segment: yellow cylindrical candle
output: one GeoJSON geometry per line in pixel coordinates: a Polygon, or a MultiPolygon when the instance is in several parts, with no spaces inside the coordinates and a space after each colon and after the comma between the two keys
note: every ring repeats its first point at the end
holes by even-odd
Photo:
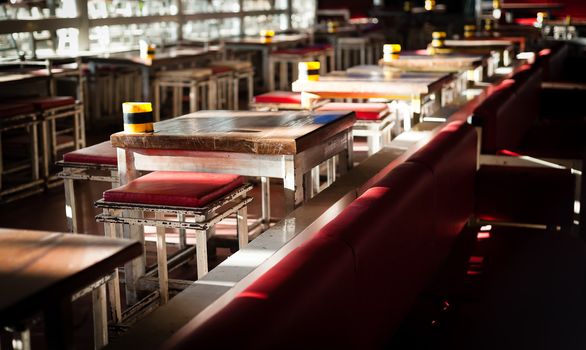
{"type": "Polygon", "coordinates": [[[299,62],[298,67],[298,79],[302,81],[319,81],[320,62],[316,61],[312,62],[299,62]]]}
{"type": "Polygon", "coordinates": [[[425,6],[424,4],[425,10],[430,11],[434,9],[436,4],[436,1],[434,0],[425,0],[425,6]]]}
{"type": "Polygon", "coordinates": [[[260,33],[260,35],[263,40],[268,42],[271,41],[275,34],[274,30],[261,30],[260,33]]]}
{"type": "Polygon", "coordinates": [[[432,35],[432,39],[431,46],[434,48],[441,48],[445,47],[445,40],[447,36],[448,35],[444,32],[433,32],[432,35]]]}
{"type": "Polygon", "coordinates": [[[390,62],[390,61],[399,59],[399,54],[401,51],[401,45],[397,44],[385,44],[383,47],[383,61],[386,62],[390,62]]]}
{"type": "Polygon", "coordinates": [[[476,26],[474,25],[465,25],[464,28],[464,37],[467,38],[472,38],[474,35],[476,30],[476,26]]]}
{"type": "Polygon", "coordinates": [[[153,132],[153,121],[152,104],[149,102],[125,102],[123,105],[123,109],[124,131],[128,133],[144,133],[153,132]]]}

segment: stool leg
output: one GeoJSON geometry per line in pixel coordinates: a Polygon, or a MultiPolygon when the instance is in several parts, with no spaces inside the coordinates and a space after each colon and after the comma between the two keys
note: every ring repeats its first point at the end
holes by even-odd
{"type": "Polygon", "coordinates": [[[203,230],[196,230],[196,251],[197,273],[198,279],[204,276],[208,272],[207,251],[207,232],[203,230]]]}
{"type": "Polygon", "coordinates": [[[47,120],[43,120],[42,124],[42,132],[41,139],[42,137],[43,157],[43,177],[48,180],[49,172],[49,149],[48,130],[48,122],[47,120]]]}
{"type": "Polygon", "coordinates": [[[335,178],[335,157],[331,157],[333,158],[329,158],[326,162],[327,172],[327,184],[328,186],[332,184],[334,182],[335,178]]]}
{"type": "MultiPolygon", "coordinates": [[[[30,134],[31,143],[30,141],[30,154],[31,162],[32,180],[35,181],[39,179],[39,167],[38,144],[38,124],[35,122],[29,126],[31,131],[30,134]]],[[[0,159],[0,165],[2,160],[0,159]]]]}
{"type": "Polygon", "coordinates": [[[195,83],[191,83],[190,86],[189,100],[190,102],[190,108],[189,112],[193,112],[197,111],[197,101],[198,97],[197,88],[197,84],[195,83]]]}
{"type": "Polygon", "coordinates": [[[249,73],[248,78],[247,76],[247,81],[248,87],[247,85],[248,100],[247,100],[249,104],[252,100],[254,95],[254,77],[253,73],[249,73]]]}
{"type": "Polygon", "coordinates": [[[158,80],[155,80],[154,85],[154,114],[154,121],[156,122],[160,121],[160,116],[161,110],[160,112],[161,106],[161,95],[160,91],[161,87],[158,80]]]}
{"type": "Polygon", "coordinates": [[[275,65],[278,64],[273,59],[269,59],[268,64],[269,73],[268,77],[265,77],[265,79],[268,79],[268,90],[270,91],[274,91],[275,89],[275,65]]]}
{"type": "Polygon", "coordinates": [[[233,90],[232,88],[233,94],[233,108],[234,110],[238,110],[239,101],[239,80],[240,79],[236,78],[234,79],[233,80],[233,90]]]}
{"type": "Polygon", "coordinates": [[[92,291],[93,324],[94,332],[94,348],[99,349],[103,348],[108,342],[107,306],[106,287],[105,283],[100,285],[100,286],[92,291]]]}
{"type": "Polygon", "coordinates": [[[319,165],[311,169],[311,177],[312,181],[311,190],[311,195],[312,197],[318,193],[320,189],[320,167],[319,165]]]}
{"type": "MultiPolygon", "coordinates": [[[[179,247],[181,250],[185,249],[187,245],[186,238],[186,229],[182,228],[180,228],[179,231],[179,247]]],[[[177,214],[177,221],[181,222],[185,222],[185,214],[177,214]]]]}
{"type": "MultiPolygon", "coordinates": [[[[248,245],[248,234],[247,211],[247,205],[237,211],[237,232],[239,247],[241,249],[248,245]]],[[[242,196],[245,197],[245,195],[242,196]]]]}
{"type": "Polygon", "coordinates": [[[76,206],[75,196],[74,189],[74,183],[73,179],[66,178],[64,180],[65,203],[65,208],[67,223],[68,231],[74,233],[78,233],[77,211],[76,206]]]}
{"type": "Polygon", "coordinates": [[[279,89],[282,90],[287,90],[288,74],[288,64],[285,60],[280,62],[279,83],[279,89]]]}
{"type": "MultiPolygon", "coordinates": [[[[157,240],[156,245],[157,252],[158,272],[159,285],[160,299],[160,304],[163,305],[167,303],[169,299],[168,288],[168,279],[167,258],[166,243],[165,228],[163,227],[157,226],[156,229],[157,240]]],[[[159,220],[165,219],[163,213],[156,212],[156,219],[159,220]]]]}
{"type": "MultiPolygon", "coordinates": [[[[120,293],[120,280],[119,275],[118,268],[116,268],[113,273],[113,277],[107,283],[112,321],[115,324],[120,322],[122,318],[121,304],[120,293]]],[[[105,223],[104,225],[105,237],[116,238],[116,233],[115,224],[111,223],[105,223]]],[[[109,209],[104,209],[104,214],[109,214],[109,209]]]]}
{"type": "Polygon", "coordinates": [[[29,329],[25,327],[26,328],[12,331],[13,336],[12,344],[11,344],[14,350],[31,350],[31,346],[30,331],[29,329]]]}
{"type": "Polygon", "coordinates": [[[262,216],[261,221],[263,225],[263,228],[267,229],[269,227],[270,223],[270,178],[266,177],[261,177],[261,208],[262,216]]]}

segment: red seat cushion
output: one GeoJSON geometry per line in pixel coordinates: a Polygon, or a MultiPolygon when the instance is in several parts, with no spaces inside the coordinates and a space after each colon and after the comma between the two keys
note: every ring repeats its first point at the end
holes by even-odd
{"type": "Polygon", "coordinates": [[[208,67],[212,70],[212,74],[217,74],[229,72],[234,70],[233,69],[227,66],[211,66],[213,67],[208,67]]]}
{"type": "Polygon", "coordinates": [[[325,49],[317,46],[307,46],[309,47],[305,47],[288,49],[277,50],[272,52],[272,55],[280,55],[278,54],[287,55],[303,55],[313,53],[317,53],[324,50],[325,49]]]}
{"type": "Polygon", "coordinates": [[[301,105],[301,93],[292,92],[284,91],[274,91],[255,96],[253,99],[254,103],[279,104],[297,104],[301,105]]]}
{"type": "Polygon", "coordinates": [[[24,100],[18,100],[18,102],[23,103],[28,103],[32,104],[35,108],[39,110],[43,110],[71,105],[75,104],[75,98],[70,96],[51,96],[47,97],[39,97],[23,99],[24,100]]]}
{"type": "Polygon", "coordinates": [[[64,154],[63,158],[65,162],[104,165],[117,165],[117,155],[116,148],[113,147],[110,141],[106,141],[89,147],[87,147],[64,154]]]}
{"type": "Polygon", "coordinates": [[[189,207],[201,207],[217,199],[230,192],[244,183],[244,179],[240,176],[231,174],[220,174],[185,172],[156,171],[134,180],[125,185],[104,192],[104,200],[112,202],[133,203],[189,207]]]}
{"type": "Polygon", "coordinates": [[[378,120],[382,118],[386,115],[388,111],[388,106],[384,103],[335,103],[328,103],[321,107],[316,110],[319,111],[351,111],[355,112],[357,120],[378,120]]]}
{"type": "Polygon", "coordinates": [[[0,106],[0,118],[6,118],[18,116],[20,115],[34,113],[35,110],[32,104],[28,104],[14,103],[16,104],[8,103],[2,103],[0,106]]]}

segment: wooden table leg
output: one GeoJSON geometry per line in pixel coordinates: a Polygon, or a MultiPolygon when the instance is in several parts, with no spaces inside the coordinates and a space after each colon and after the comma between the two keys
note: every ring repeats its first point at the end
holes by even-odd
{"type": "Polygon", "coordinates": [[[57,300],[47,302],[44,311],[44,317],[45,333],[48,349],[73,349],[73,326],[71,296],[70,295],[66,295],[57,300]]]}
{"type": "Polygon", "coordinates": [[[107,308],[107,303],[106,284],[101,284],[98,288],[93,290],[92,293],[93,325],[94,333],[94,349],[100,349],[108,344],[108,331],[107,308]]]}
{"type": "MultiPolygon", "coordinates": [[[[145,271],[145,254],[140,257],[135,259],[125,265],[125,269],[126,295],[127,305],[134,305],[138,300],[136,286],[138,279],[144,275],[145,271]]],[[[126,184],[134,179],[139,177],[139,173],[136,169],[134,163],[134,155],[132,151],[118,148],[117,152],[118,162],[118,172],[120,185],[126,184]]],[[[144,231],[142,226],[138,225],[115,225],[118,231],[122,226],[122,234],[117,233],[117,237],[121,237],[129,239],[134,239],[144,244],[144,231]]],[[[137,217],[142,215],[136,211],[126,211],[122,214],[126,217],[137,217]]]]}

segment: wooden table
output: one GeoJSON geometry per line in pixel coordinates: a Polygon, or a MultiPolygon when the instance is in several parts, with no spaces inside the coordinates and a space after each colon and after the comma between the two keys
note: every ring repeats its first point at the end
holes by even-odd
{"type": "MultiPolygon", "coordinates": [[[[139,170],[153,171],[160,170],[230,173],[248,176],[283,179],[286,214],[311,196],[311,169],[336,155],[340,156],[340,170],[343,174],[352,164],[352,129],[355,119],[354,113],[344,112],[269,112],[247,111],[234,112],[224,111],[203,111],[156,123],[152,134],[129,134],[121,132],[111,135],[112,146],[118,147],[118,167],[120,183],[125,184],[139,176],[139,170]]],[[[127,283],[127,297],[135,295],[132,283],[144,274],[144,263],[135,261],[134,265],[125,268],[127,283]]],[[[134,226],[124,228],[131,231],[124,236],[143,240],[142,227],[134,226]]]]}
{"type": "Polygon", "coordinates": [[[442,72],[449,73],[468,72],[466,79],[478,82],[482,80],[483,73],[487,68],[489,59],[488,56],[459,54],[431,55],[425,50],[419,50],[417,51],[408,51],[400,54],[399,58],[387,62],[381,59],[378,65],[390,67],[404,71],[421,72],[442,72]]]}
{"type": "Polygon", "coordinates": [[[494,53],[499,53],[493,57],[497,58],[505,66],[509,66],[514,56],[514,43],[509,40],[501,40],[497,38],[481,38],[477,39],[453,40],[445,40],[446,50],[450,52],[471,54],[476,55],[491,55],[494,53]]]}
{"type": "Polygon", "coordinates": [[[269,56],[272,51],[295,46],[308,41],[308,36],[304,34],[279,34],[274,36],[271,40],[267,40],[259,36],[249,36],[223,39],[226,49],[234,51],[259,51],[261,54],[261,80],[263,89],[267,88],[267,80],[270,75],[269,70],[269,56]]]}
{"type": "MultiPolygon", "coordinates": [[[[48,348],[63,349],[72,348],[72,295],[111,273],[115,268],[140,255],[143,247],[136,241],[122,240],[96,236],[65,234],[49,232],[8,229],[0,229],[0,280],[3,286],[0,295],[0,325],[10,325],[29,318],[39,311],[43,311],[48,348]]],[[[105,286],[102,295],[105,299],[105,286]]]]}
{"type": "MultiPolygon", "coordinates": [[[[442,105],[442,88],[455,79],[451,73],[395,72],[387,75],[383,66],[358,66],[350,69],[346,72],[334,72],[325,76],[320,76],[319,81],[304,81],[298,80],[292,83],[293,91],[303,93],[302,99],[309,98],[316,98],[355,99],[380,98],[399,100],[406,100],[411,102],[412,117],[416,118],[423,114],[431,113],[442,105]],[[359,74],[362,70],[365,74],[359,74]],[[357,74],[352,74],[353,70],[357,74]]],[[[405,129],[410,129],[411,121],[406,121],[405,129]]]]}
{"type": "Polygon", "coordinates": [[[88,57],[89,68],[92,73],[96,73],[97,65],[101,64],[139,67],[141,71],[143,92],[142,90],[143,100],[151,100],[150,81],[151,74],[160,69],[179,68],[186,66],[192,66],[199,61],[211,59],[219,54],[219,49],[215,47],[211,47],[207,49],[186,47],[168,47],[170,48],[157,49],[154,58],[150,59],[140,57],[139,51],[133,51],[109,53],[88,57]]]}

